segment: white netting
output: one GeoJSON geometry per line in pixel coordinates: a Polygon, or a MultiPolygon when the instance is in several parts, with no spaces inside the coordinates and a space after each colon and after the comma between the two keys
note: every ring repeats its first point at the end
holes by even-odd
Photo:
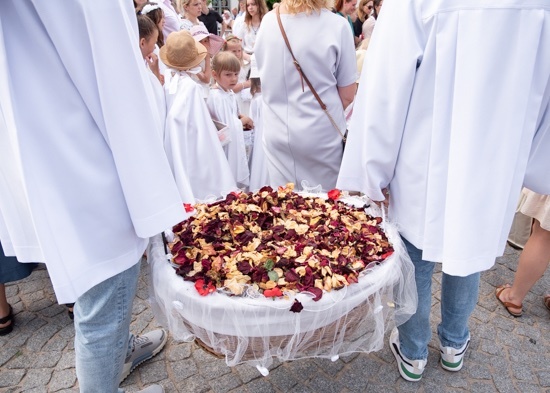
{"type": "MultiPolygon", "coordinates": [[[[190,341],[197,338],[214,352],[224,355],[228,366],[234,366],[243,362],[256,366],[264,375],[274,356],[284,361],[308,357],[323,357],[335,360],[340,355],[356,352],[370,352],[380,350],[383,345],[384,333],[389,329],[404,322],[415,312],[417,301],[413,267],[395,226],[383,221],[383,227],[394,248],[394,253],[380,265],[362,272],[358,283],[326,293],[316,303],[309,294],[301,293],[294,296],[304,305],[300,313],[289,312],[295,297],[274,299],[261,296],[256,298],[232,296],[219,292],[206,296],[200,296],[192,282],[187,282],[177,275],[170,263],[161,236],[151,239],[148,257],[150,265],[150,286],[152,305],[157,318],[171,333],[176,340],[190,341]]],[[[343,201],[358,206],[365,205],[364,199],[349,197],[343,201]]],[[[383,214],[375,205],[367,210],[369,215],[378,216],[383,214]]]]}

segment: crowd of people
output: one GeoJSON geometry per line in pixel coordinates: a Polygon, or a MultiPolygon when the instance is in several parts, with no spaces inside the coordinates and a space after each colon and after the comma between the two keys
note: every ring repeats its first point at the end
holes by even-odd
{"type": "MultiPolygon", "coordinates": [[[[497,288],[496,297],[511,315],[521,316],[524,296],[549,265],[550,170],[550,8],[536,0],[510,0],[507,5],[427,0],[395,1],[371,0],[339,0],[332,5],[323,0],[284,0],[269,12],[266,0],[241,0],[238,7],[219,14],[204,0],[134,1],[134,9],[124,0],[73,1],[57,11],[37,0],[6,3],[0,21],[0,49],[5,61],[0,63],[0,237],[4,251],[22,262],[46,262],[59,303],[74,304],[76,369],[82,392],[116,392],[119,384],[139,363],[161,351],[168,336],[162,328],[137,337],[128,332],[141,259],[149,238],[193,214],[184,207],[198,200],[212,201],[235,191],[295,183],[298,189],[319,185],[323,192],[337,188],[360,193],[388,209],[388,217],[399,225],[401,236],[414,265],[418,299],[417,313],[390,333],[390,345],[404,380],[419,381],[425,368],[430,337],[431,283],[435,262],[443,263],[441,322],[438,327],[443,369],[460,371],[471,337],[467,324],[477,302],[480,272],[489,269],[504,249],[519,191],[528,186],[519,208],[533,218],[532,233],[521,256],[515,283],[497,288]],[[69,37],[57,21],[65,12],[72,29],[69,37]],[[31,48],[21,48],[18,39],[33,43],[31,48]],[[511,34],[524,40],[508,40],[511,34]]],[[[0,264],[0,335],[11,333],[15,320],[5,295],[4,283],[26,277],[34,267],[1,257],[0,264]]],[[[162,392],[156,384],[143,391],[162,392]]]]}

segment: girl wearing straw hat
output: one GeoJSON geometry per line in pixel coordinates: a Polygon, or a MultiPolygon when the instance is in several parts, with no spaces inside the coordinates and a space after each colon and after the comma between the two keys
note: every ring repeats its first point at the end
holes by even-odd
{"type": "Polygon", "coordinates": [[[204,100],[201,88],[190,76],[201,71],[200,64],[208,55],[207,50],[201,43],[195,41],[188,31],[183,30],[171,34],[160,51],[160,58],[169,68],[165,74],[165,91],[167,107],[167,114],[165,130],[165,149],[175,178],[183,200],[190,186],[195,197],[201,200],[223,196],[238,189],[216,132],[216,128],[211,118],[204,100]]]}

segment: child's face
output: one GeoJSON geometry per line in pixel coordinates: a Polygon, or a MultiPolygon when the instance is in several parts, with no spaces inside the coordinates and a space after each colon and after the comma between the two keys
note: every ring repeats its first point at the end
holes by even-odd
{"type": "Polygon", "coordinates": [[[159,32],[156,29],[149,37],[140,39],[140,48],[143,58],[145,58],[151,54],[154,51],[156,42],[157,42],[159,32]]]}
{"type": "Polygon", "coordinates": [[[240,60],[242,60],[242,47],[240,41],[231,41],[227,43],[227,51],[231,52],[232,53],[240,60]]]}
{"type": "Polygon", "coordinates": [[[164,29],[165,23],[165,19],[164,15],[163,15],[160,21],[159,21],[157,26],[160,31],[162,31],[164,29]]]}
{"type": "Polygon", "coordinates": [[[239,72],[223,71],[219,74],[213,71],[213,75],[217,83],[220,87],[226,91],[231,90],[237,85],[238,81],[239,72]]]}

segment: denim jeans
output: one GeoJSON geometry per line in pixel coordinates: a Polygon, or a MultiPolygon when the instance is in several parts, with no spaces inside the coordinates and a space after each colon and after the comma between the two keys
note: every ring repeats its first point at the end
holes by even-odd
{"type": "MultiPolygon", "coordinates": [[[[448,347],[459,348],[465,344],[469,335],[468,320],[477,303],[480,277],[480,272],[463,277],[453,276],[443,273],[441,287],[441,321],[437,330],[441,345],[448,347]]],[[[431,338],[430,316],[432,295],[431,286],[435,263],[422,260],[422,250],[418,249],[404,238],[402,238],[415,268],[415,278],[418,295],[418,305],[416,313],[405,323],[398,327],[401,352],[411,360],[427,359],[428,353],[428,344],[431,338]]]]}
{"type": "Polygon", "coordinates": [[[74,311],[76,370],[81,393],[113,393],[118,391],[120,375],[128,351],[129,335],[133,300],[135,296],[140,267],[140,262],[119,274],[106,280],[90,289],[76,300],[74,311]]]}

